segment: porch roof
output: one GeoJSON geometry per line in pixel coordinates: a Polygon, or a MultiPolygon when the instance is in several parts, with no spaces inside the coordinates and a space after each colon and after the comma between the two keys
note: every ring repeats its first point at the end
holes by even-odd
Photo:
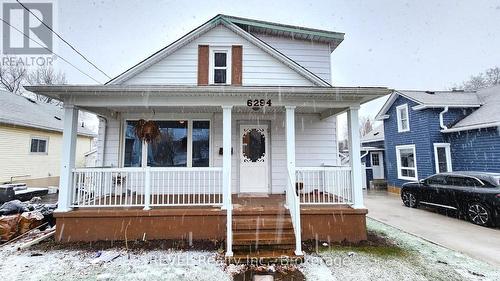
{"type": "Polygon", "coordinates": [[[233,97],[238,96],[251,97],[255,97],[264,95],[269,98],[274,97],[288,97],[301,98],[308,101],[312,98],[325,99],[335,101],[350,101],[356,104],[361,104],[391,93],[393,91],[385,87],[307,87],[289,86],[285,87],[281,86],[193,86],[147,85],[40,85],[36,86],[25,86],[27,90],[56,99],[69,102],[76,101],[81,97],[91,97],[98,101],[107,97],[131,97],[135,96],[140,97],[167,96],[172,97],[176,96],[213,97],[233,97]]]}

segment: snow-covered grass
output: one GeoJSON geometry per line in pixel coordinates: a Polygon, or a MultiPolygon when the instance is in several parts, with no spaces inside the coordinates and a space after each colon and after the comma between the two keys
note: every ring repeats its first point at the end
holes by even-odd
{"type": "Polygon", "coordinates": [[[350,247],[333,246],[321,247],[318,253],[312,255],[306,259],[316,258],[314,263],[306,263],[300,267],[307,279],[314,280],[320,280],[326,273],[319,275],[316,269],[328,268],[332,277],[326,277],[321,280],[354,280],[358,281],[371,280],[500,280],[500,269],[464,255],[432,243],[384,224],[367,218],[368,230],[386,238],[395,243],[393,245],[350,247]]]}
{"type": "Polygon", "coordinates": [[[1,250],[0,255],[0,272],[10,280],[173,280],[177,281],[188,280],[215,280],[220,281],[231,280],[230,275],[224,271],[223,261],[215,259],[218,255],[214,252],[156,250],[132,253],[120,252],[120,256],[112,261],[104,263],[95,264],[91,263],[96,258],[96,253],[77,250],[51,250],[44,252],[28,250],[19,252],[7,250],[1,250]],[[31,256],[36,253],[41,256],[31,256]]]}
{"type": "MultiPolygon", "coordinates": [[[[319,252],[306,254],[304,263],[297,267],[308,280],[337,280],[341,281],[352,280],[360,281],[371,280],[500,280],[500,269],[443,247],[434,244],[379,222],[366,218],[369,231],[385,238],[394,244],[351,246],[319,246],[319,252]]],[[[0,274],[10,280],[133,280],[215,280],[220,281],[231,280],[231,276],[242,271],[242,266],[226,266],[216,251],[148,250],[137,249],[127,252],[118,247],[108,249],[107,253],[120,253],[119,257],[109,262],[101,263],[93,263],[98,253],[94,250],[74,249],[30,249],[16,252],[15,245],[0,247],[0,274]]]]}

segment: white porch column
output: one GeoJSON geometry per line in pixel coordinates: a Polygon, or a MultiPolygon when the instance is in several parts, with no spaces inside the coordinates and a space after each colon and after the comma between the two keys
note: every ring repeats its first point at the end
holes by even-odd
{"type": "Polygon", "coordinates": [[[77,137],[78,119],[78,109],[70,104],[64,104],[64,121],[63,138],[61,160],[61,166],[57,212],[63,212],[70,211],[73,191],[72,180],[72,171],[75,165],[75,158],[77,137]]]}
{"type": "Polygon", "coordinates": [[[290,202],[286,202],[288,208],[291,214],[293,222],[295,238],[295,249],[294,253],[297,255],[303,255],[301,248],[301,236],[300,199],[296,194],[296,181],[295,144],[295,106],[285,106],[286,114],[286,136],[287,168],[288,173],[287,178],[288,178],[287,185],[287,199],[296,198],[290,202]],[[293,193],[293,198],[289,193],[293,193]]]}
{"type": "Polygon", "coordinates": [[[232,167],[231,158],[231,143],[232,131],[231,133],[232,126],[231,122],[232,116],[232,106],[222,106],[223,110],[223,192],[224,192],[223,196],[224,203],[223,201],[224,209],[230,208],[231,204],[231,196],[232,192],[231,185],[231,165],[232,167]]]}
{"type": "Polygon", "coordinates": [[[348,127],[349,139],[349,154],[351,165],[351,178],[353,201],[353,208],[365,208],[363,200],[362,183],[361,159],[360,150],[360,143],[359,120],[358,115],[359,107],[351,107],[347,112],[348,127]]]}
{"type": "Polygon", "coordinates": [[[294,174],[289,175],[293,178],[295,178],[295,106],[285,106],[286,112],[286,137],[287,167],[289,172],[294,174]]]}
{"type": "Polygon", "coordinates": [[[231,181],[231,139],[232,135],[231,130],[232,110],[232,106],[222,106],[223,112],[223,194],[223,209],[227,209],[226,243],[226,256],[233,256],[232,247],[232,202],[231,198],[232,194],[231,181]]]}

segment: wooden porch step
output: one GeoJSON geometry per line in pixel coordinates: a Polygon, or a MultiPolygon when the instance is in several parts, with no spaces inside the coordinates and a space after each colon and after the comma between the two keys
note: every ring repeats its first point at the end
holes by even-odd
{"type": "Polygon", "coordinates": [[[282,230],[276,229],[273,229],[269,230],[258,230],[260,231],[252,230],[241,230],[233,231],[233,240],[242,239],[251,239],[249,238],[258,239],[281,239],[289,237],[294,238],[294,233],[293,229],[282,230]]]}
{"type": "Polygon", "coordinates": [[[226,260],[227,263],[240,264],[251,264],[255,265],[270,264],[294,264],[301,263],[305,260],[303,256],[298,256],[294,254],[293,250],[285,249],[280,250],[278,249],[263,249],[265,250],[249,251],[234,251],[233,257],[227,257],[226,260]]]}
{"type": "Polygon", "coordinates": [[[245,233],[241,233],[235,232],[233,235],[233,245],[240,245],[244,246],[253,245],[295,245],[295,237],[293,232],[289,233],[276,234],[275,232],[269,233],[259,233],[258,236],[255,232],[249,233],[250,232],[245,233]]]}
{"type": "Polygon", "coordinates": [[[288,216],[284,218],[271,216],[270,217],[266,216],[258,217],[242,216],[233,218],[233,230],[257,230],[255,229],[264,230],[271,230],[275,229],[276,230],[280,229],[285,230],[293,229],[293,225],[290,217],[288,216]]]}
{"type": "Polygon", "coordinates": [[[279,240],[272,238],[268,239],[259,239],[257,244],[256,239],[243,239],[233,240],[233,246],[251,246],[252,249],[257,248],[263,246],[273,246],[273,248],[282,249],[291,249],[294,247],[295,243],[295,238],[288,238],[279,240]]]}
{"type": "Polygon", "coordinates": [[[289,217],[290,215],[288,210],[283,207],[245,207],[241,208],[242,207],[233,209],[233,216],[278,216],[289,217]]]}

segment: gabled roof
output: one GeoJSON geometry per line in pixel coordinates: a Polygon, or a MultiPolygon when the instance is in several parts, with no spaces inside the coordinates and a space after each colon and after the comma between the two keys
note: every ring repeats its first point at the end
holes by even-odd
{"type": "Polygon", "coordinates": [[[344,35],[343,33],[306,28],[248,19],[235,17],[219,14],[174,42],[153,54],[106,83],[107,84],[120,84],[125,81],[171,54],[208,31],[220,24],[223,25],[244,38],[272,56],[318,86],[331,86],[330,84],[299,64],[250,33],[250,31],[266,32],[273,34],[290,35],[309,40],[314,40],[322,42],[328,42],[331,46],[332,51],[342,42],[344,35]]]}
{"type": "Polygon", "coordinates": [[[327,43],[330,45],[330,51],[333,52],[338,45],[344,40],[344,33],[322,30],[304,27],[288,25],[264,21],[225,15],[220,15],[220,16],[237,25],[247,32],[261,33],[279,36],[292,37],[295,39],[309,40],[327,43]]]}
{"type": "Polygon", "coordinates": [[[413,101],[419,105],[413,107],[413,109],[418,110],[428,108],[442,108],[448,106],[448,107],[469,108],[480,107],[483,103],[476,93],[473,91],[421,91],[395,90],[383,106],[377,115],[375,120],[382,120],[387,118],[386,114],[389,109],[397,98],[399,95],[413,101]]]}
{"type": "Polygon", "coordinates": [[[500,85],[489,88],[477,91],[477,95],[482,104],[481,107],[476,110],[458,122],[452,127],[442,131],[444,132],[454,132],[475,129],[491,127],[496,127],[500,126],[500,116],[499,112],[500,106],[500,85]]]}
{"type": "Polygon", "coordinates": [[[365,135],[361,138],[361,143],[365,143],[379,141],[383,141],[384,139],[384,126],[385,125],[381,124],[365,135]]]}
{"type": "MultiPolygon", "coordinates": [[[[38,102],[32,99],[6,91],[0,90],[0,105],[2,108],[0,111],[0,123],[4,124],[27,127],[45,130],[61,132],[63,131],[63,111],[61,107],[55,105],[42,102],[38,102]]],[[[78,129],[78,134],[92,137],[96,134],[87,128],[79,126],[78,129]]]]}

